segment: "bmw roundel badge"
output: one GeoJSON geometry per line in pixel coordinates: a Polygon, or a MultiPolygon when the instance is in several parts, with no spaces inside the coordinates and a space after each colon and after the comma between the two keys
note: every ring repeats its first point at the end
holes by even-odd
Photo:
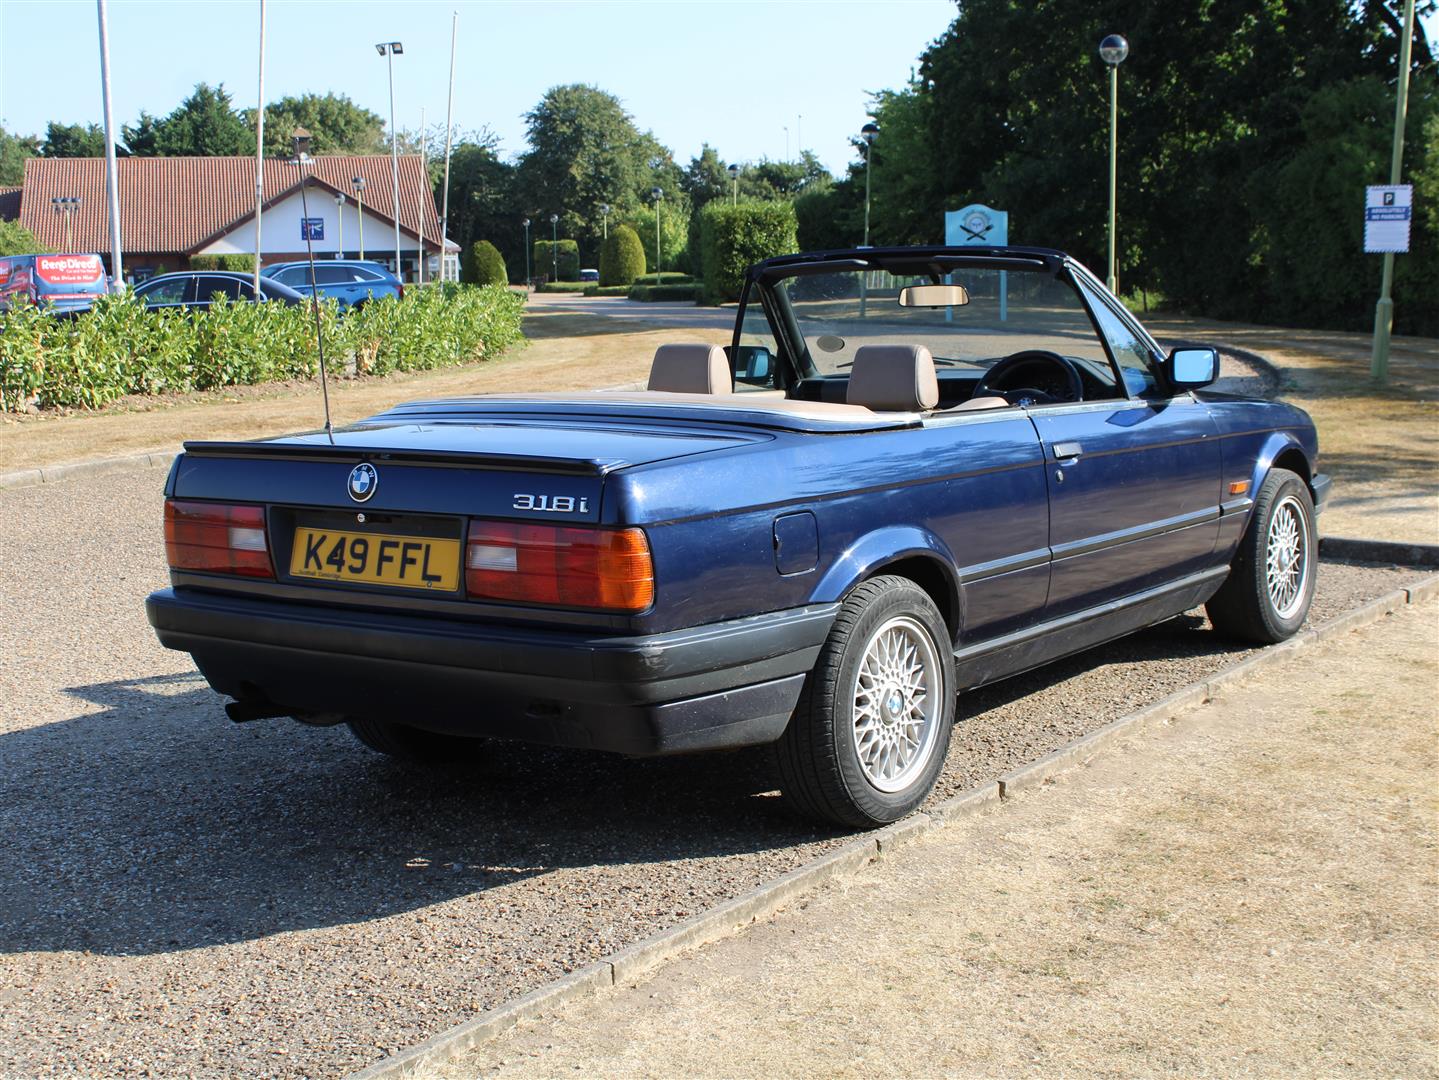
{"type": "Polygon", "coordinates": [[[378,472],[369,462],[362,462],[353,468],[349,474],[347,488],[350,497],[356,502],[362,503],[368,501],[374,493],[378,485],[378,472]]]}

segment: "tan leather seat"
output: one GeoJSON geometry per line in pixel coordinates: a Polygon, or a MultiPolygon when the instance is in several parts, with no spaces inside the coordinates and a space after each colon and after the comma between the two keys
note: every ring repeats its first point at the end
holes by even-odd
{"type": "Polygon", "coordinates": [[[647,387],[650,391],[712,395],[733,393],[732,373],[724,350],[718,345],[694,344],[666,344],[658,348],[653,360],[647,387]]]}
{"type": "Polygon", "coordinates": [[[846,392],[846,403],[865,407],[878,411],[927,411],[935,408],[939,400],[938,385],[934,362],[930,351],[921,345],[862,345],[856,350],[846,392]]]}
{"type": "Polygon", "coordinates": [[[977,411],[1010,407],[1008,402],[1005,398],[995,395],[982,395],[968,400],[945,410],[945,413],[977,411]]]}

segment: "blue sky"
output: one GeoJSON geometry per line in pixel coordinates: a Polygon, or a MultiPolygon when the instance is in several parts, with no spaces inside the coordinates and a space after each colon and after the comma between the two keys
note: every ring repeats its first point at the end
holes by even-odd
{"type": "MultiPolygon", "coordinates": [[[[395,60],[397,125],[417,129],[422,106],[429,125],[444,127],[452,10],[460,12],[454,122],[462,129],[490,126],[509,155],[524,148],[523,115],[551,85],[586,81],[618,95],[642,129],[651,129],[685,164],[707,140],[727,160],[779,159],[797,156],[800,138],[832,171],[841,171],[851,155],[847,139],[864,121],[868,92],[904,84],[926,44],[945,30],[956,11],[951,0],[770,0],[763,2],[572,0],[481,2],[270,0],[267,10],[266,100],[307,92],[336,91],[389,118],[385,62],[373,51],[375,41],[401,40],[406,52],[395,60]]],[[[223,83],[239,107],[253,106],[256,93],[259,0],[109,0],[112,84],[117,124],[132,122],[142,108],[164,115],[200,81],[223,83]]],[[[0,120],[8,130],[42,134],[47,121],[101,122],[96,4],[91,0],[0,0],[0,120]]]]}

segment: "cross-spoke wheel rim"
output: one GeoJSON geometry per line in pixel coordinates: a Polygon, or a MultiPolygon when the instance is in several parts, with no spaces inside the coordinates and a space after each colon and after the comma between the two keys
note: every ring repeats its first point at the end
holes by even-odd
{"type": "Polygon", "coordinates": [[[857,669],[852,690],[854,746],[859,765],[868,783],[887,794],[906,789],[922,774],[934,751],[943,710],[943,676],[932,637],[922,625],[909,616],[895,616],[884,623],[870,636],[857,669]]]}
{"type": "Polygon", "coordinates": [[[1309,526],[1303,507],[1295,496],[1289,495],[1279,502],[1271,515],[1266,542],[1266,584],[1269,600],[1277,616],[1283,619],[1292,618],[1302,607],[1307,589],[1310,570],[1309,549],[1309,526]]]}

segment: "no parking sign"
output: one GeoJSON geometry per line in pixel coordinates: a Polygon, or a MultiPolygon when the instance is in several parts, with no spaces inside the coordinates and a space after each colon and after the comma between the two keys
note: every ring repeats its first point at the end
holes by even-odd
{"type": "Polygon", "coordinates": [[[1397,185],[1373,185],[1366,188],[1364,247],[1365,253],[1407,253],[1409,249],[1410,224],[1412,216],[1412,184],[1397,185]]]}

